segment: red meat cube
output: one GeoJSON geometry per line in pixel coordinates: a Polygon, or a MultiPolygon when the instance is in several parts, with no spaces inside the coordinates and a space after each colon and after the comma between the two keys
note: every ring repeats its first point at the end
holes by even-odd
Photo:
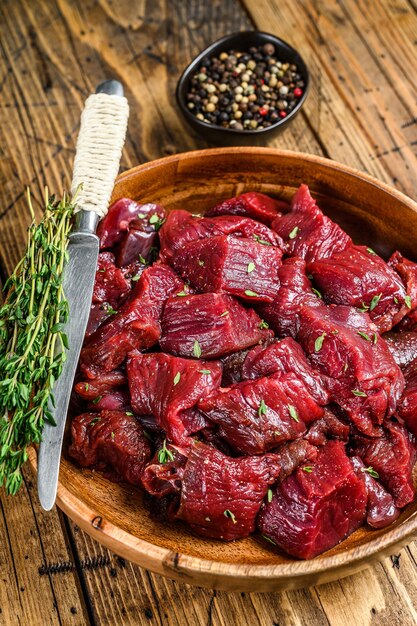
{"type": "Polygon", "coordinates": [[[404,307],[406,294],[404,286],[398,274],[380,257],[375,254],[372,249],[361,246],[352,246],[345,250],[334,254],[331,258],[321,259],[309,264],[308,269],[322,293],[326,301],[336,304],[351,305],[367,311],[372,320],[376,323],[381,333],[391,329],[405,314],[404,307]]]}
{"type": "Polygon", "coordinates": [[[81,370],[90,378],[95,378],[101,371],[108,372],[119,366],[124,360],[128,352],[136,348],[144,350],[152,346],[159,340],[161,333],[160,321],[164,304],[167,298],[173,293],[178,292],[184,289],[184,284],[170,267],[160,264],[155,264],[143,272],[130,298],[121,308],[118,313],[105,322],[90,338],[86,346],[82,349],[80,363],[81,370]]]}
{"type": "Polygon", "coordinates": [[[130,282],[126,280],[121,270],[114,265],[114,255],[109,252],[103,252],[99,254],[92,303],[108,304],[112,308],[117,308],[121,302],[128,294],[131,287],[130,282]]]}
{"type": "Polygon", "coordinates": [[[417,358],[409,364],[404,370],[404,374],[406,385],[398,407],[398,415],[405,423],[409,431],[417,437],[417,358]]]}
{"type": "Polygon", "coordinates": [[[411,327],[415,325],[417,320],[417,264],[403,257],[399,251],[396,251],[390,258],[387,265],[391,266],[400,277],[405,286],[407,297],[404,306],[398,315],[402,314],[406,317],[403,318],[405,323],[409,322],[409,326],[411,327]]]}
{"type": "Polygon", "coordinates": [[[306,265],[304,260],[298,257],[294,257],[285,260],[282,265],[278,270],[278,274],[280,285],[277,295],[272,303],[264,304],[260,304],[257,308],[259,313],[276,333],[281,336],[289,336],[296,337],[299,325],[299,315],[300,311],[303,306],[318,306],[322,304],[322,300],[313,292],[312,286],[306,274],[306,265]]]}
{"type": "Polygon", "coordinates": [[[289,337],[273,343],[265,347],[261,345],[257,346],[248,352],[241,367],[241,378],[244,380],[254,379],[278,373],[294,373],[304,384],[309,393],[319,405],[325,405],[329,403],[329,395],[318,372],[312,368],[301,347],[296,341],[289,337]]]}
{"type": "Polygon", "coordinates": [[[143,262],[150,262],[152,257],[152,251],[156,249],[157,235],[156,231],[151,232],[147,232],[139,228],[133,228],[131,227],[125,235],[118,248],[117,257],[117,265],[120,267],[130,265],[139,259],[143,262]]]}
{"type": "Polygon", "coordinates": [[[298,340],[309,357],[313,367],[320,372],[333,401],[339,404],[347,413],[358,429],[367,434],[374,435],[380,434],[378,427],[385,418],[393,414],[404,387],[404,379],[400,369],[396,364],[385,342],[376,332],[376,327],[369,319],[368,315],[352,307],[331,305],[333,306],[305,307],[301,312],[298,340]]]}
{"type": "Polygon", "coordinates": [[[353,437],[353,454],[359,456],[367,467],[371,467],[379,476],[380,481],[393,497],[396,506],[401,508],[413,501],[415,495],[412,477],[412,471],[416,458],[416,444],[414,436],[402,426],[393,422],[387,422],[381,437],[377,438],[370,438],[359,434],[353,437]]]}
{"type": "Polygon", "coordinates": [[[312,423],[305,437],[306,440],[312,444],[318,446],[326,445],[328,439],[338,439],[344,442],[348,441],[351,428],[347,423],[337,416],[329,409],[325,407],[323,417],[312,423]]]}
{"type": "Polygon", "coordinates": [[[113,315],[112,309],[108,303],[104,303],[102,304],[92,304],[91,307],[85,335],[85,343],[87,343],[89,338],[93,335],[105,320],[109,318],[113,315]]]}
{"type": "Polygon", "coordinates": [[[116,481],[122,480],[128,483],[139,486],[144,469],[150,458],[150,447],[141,425],[136,418],[121,411],[101,411],[100,414],[94,413],[85,413],[74,418],[71,425],[71,444],[69,448],[69,455],[83,467],[95,467],[101,470],[105,469],[107,477],[116,481]]]}
{"type": "Polygon", "coordinates": [[[281,212],[287,212],[290,207],[286,202],[276,200],[264,194],[256,192],[249,192],[226,200],[216,206],[205,214],[208,218],[221,215],[236,215],[248,217],[268,225],[270,225],[274,219],[281,215],[281,212]]]}
{"type": "Polygon", "coordinates": [[[306,430],[305,424],[323,416],[323,410],[312,398],[301,381],[293,374],[279,375],[238,383],[229,388],[220,388],[199,402],[199,408],[218,428],[219,434],[238,452],[244,454],[260,454],[277,447],[281,443],[295,439],[304,434],[306,430]]]}
{"type": "Polygon", "coordinates": [[[160,205],[154,204],[140,204],[128,198],[122,198],[111,205],[106,216],[101,221],[98,226],[97,233],[100,239],[100,249],[111,248],[122,241],[124,234],[129,228],[130,223],[134,220],[141,222],[145,231],[154,232],[161,223],[166,217],[165,210],[160,205]]]}
{"type": "Polygon", "coordinates": [[[277,234],[266,226],[252,219],[238,216],[222,216],[211,218],[194,216],[184,210],[173,210],[159,232],[160,243],[161,247],[160,258],[164,261],[169,263],[176,256],[176,252],[188,243],[202,239],[216,236],[229,235],[240,238],[252,239],[268,247],[274,246],[283,249],[283,241],[277,234]]]}
{"type": "Polygon", "coordinates": [[[287,253],[291,256],[300,256],[309,263],[318,259],[330,257],[337,252],[343,251],[352,244],[351,238],[335,223],[322,213],[315,200],[311,196],[307,185],[301,185],[293,197],[291,204],[291,212],[279,217],[272,223],[272,227],[283,239],[287,247],[287,253]]]}
{"type": "Polygon", "coordinates": [[[343,444],[338,441],[329,441],[318,453],[316,460],[307,466],[301,467],[278,486],[273,493],[272,501],[263,505],[258,521],[258,527],[261,533],[290,555],[304,559],[310,559],[337,545],[363,524],[366,514],[367,494],[363,480],[357,477],[350,461],[346,455],[343,444]]]}
{"type": "Polygon", "coordinates": [[[383,339],[385,340],[390,351],[395,361],[401,368],[405,367],[415,359],[417,359],[417,332],[413,331],[397,332],[391,331],[383,335],[383,339]]]}
{"type": "Polygon", "coordinates": [[[219,451],[200,442],[194,442],[183,474],[180,506],[176,517],[189,523],[192,529],[200,535],[228,541],[246,537],[254,530],[256,517],[269,485],[276,481],[280,471],[279,456],[274,454],[260,456],[233,458],[224,455],[219,451]]]}
{"type": "Polygon", "coordinates": [[[132,352],[129,356],[127,363],[127,372],[132,404],[135,411],[139,414],[152,415],[156,418],[158,425],[166,431],[168,439],[178,445],[188,445],[187,437],[190,433],[186,429],[184,421],[184,415],[188,409],[195,407],[200,399],[208,395],[219,386],[221,379],[221,363],[213,361],[200,361],[184,359],[161,353],[147,354],[132,352]]]}
{"type": "Polygon", "coordinates": [[[179,250],[173,260],[173,266],[184,279],[188,281],[197,291],[210,292],[223,292],[240,297],[246,300],[271,302],[277,294],[279,287],[278,269],[281,264],[282,251],[276,247],[269,247],[259,243],[252,239],[237,238],[232,236],[216,236],[188,243],[179,250]]]}
{"type": "Polygon", "coordinates": [[[206,293],[208,294],[178,296],[169,298],[165,306],[162,319],[162,336],[160,340],[161,348],[166,352],[170,352],[178,356],[191,357],[214,358],[252,346],[268,336],[270,332],[261,328],[261,320],[252,309],[246,309],[236,300],[229,295],[206,293]]]}

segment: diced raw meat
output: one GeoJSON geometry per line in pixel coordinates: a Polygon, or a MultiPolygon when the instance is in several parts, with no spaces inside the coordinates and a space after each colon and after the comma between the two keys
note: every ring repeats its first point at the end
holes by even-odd
{"type": "Polygon", "coordinates": [[[367,492],[367,515],[366,520],[369,525],[374,528],[383,528],[391,524],[398,518],[400,511],[395,505],[392,496],[382,486],[369,472],[365,465],[359,457],[353,456],[351,461],[357,475],[364,480],[367,492]]]}
{"type": "Polygon", "coordinates": [[[184,469],[187,459],[187,453],[180,448],[164,442],[160,447],[158,451],[143,473],[142,478],[142,484],[146,491],[151,495],[159,499],[163,498],[171,494],[180,494],[184,469]]]}
{"type": "Polygon", "coordinates": [[[75,384],[74,389],[79,396],[86,400],[94,401],[99,397],[112,392],[115,390],[125,386],[127,387],[127,377],[121,370],[115,370],[108,373],[103,373],[95,379],[91,380],[81,380],[75,384]]]}
{"type": "Polygon", "coordinates": [[[411,331],[407,331],[399,333],[391,331],[383,335],[383,339],[385,340],[392,355],[397,364],[402,368],[406,367],[412,361],[417,358],[417,332],[411,331]]]}
{"type": "Polygon", "coordinates": [[[87,407],[89,411],[115,410],[126,411],[131,411],[130,396],[127,389],[118,389],[98,397],[93,401],[88,403],[87,407]]]}
{"type": "Polygon", "coordinates": [[[273,343],[265,347],[261,345],[254,348],[248,352],[242,365],[241,376],[243,380],[255,379],[277,373],[283,374],[292,372],[303,382],[307,390],[317,403],[324,406],[329,403],[329,395],[318,372],[312,368],[301,347],[296,341],[289,337],[273,343]]]}
{"type": "Polygon", "coordinates": [[[319,450],[316,460],[307,466],[299,469],[277,486],[273,493],[272,501],[263,505],[258,520],[258,527],[260,532],[289,554],[302,559],[310,559],[332,548],[362,525],[365,520],[367,497],[364,481],[357,477],[344,449],[344,445],[338,441],[330,441],[319,450]]]}
{"type": "Polygon", "coordinates": [[[133,263],[140,258],[146,262],[151,262],[152,250],[155,249],[157,239],[157,235],[156,231],[148,232],[140,229],[136,229],[131,227],[125,235],[118,248],[117,257],[117,264],[119,267],[129,265],[133,263]]]}
{"type": "Polygon", "coordinates": [[[78,416],[72,421],[71,428],[72,441],[69,450],[69,455],[83,467],[94,467],[107,470],[107,476],[113,480],[121,480],[134,485],[141,485],[141,479],[144,469],[150,458],[150,446],[143,432],[141,424],[132,416],[120,411],[103,411],[99,414],[95,413],[86,413],[78,416]]]}
{"type": "Polygon", "coordinates": [[[322,300],[314,294],[311,284],[306,274],[306,266],[305,261],[298,257],[293,257],[284,261],[278,272],[280,287],[277,296],[271,304],[262,304],[257,307],[258,312],[278,335],[295,337],[298,331],[300,310],[304,306],[318,306],[322,304],[322,300]]]}
{"type": "Polygon", "coordinates": [[[279,291],[278,269],[281,264],[282,253],[279,248],[266,246],[254,240],[222,235],[190,242],[177,251],[172,263],[177,272],[199,292],[224,292],[251,301],[258,301],[271,302],[279,291]]]}
{"type": "Polygon", "coordinates": [[[367,311],[371,318],[377,325],[381,333],[391,329],[404,315],[403,307],[406,294],[404,286],[399,276],[382,258],[378,256],[369,248],[362,246],[352,246],[345,250],[337,253],[330,258],[318,260],[308,265],[308,270],[328,303],[351,305],[367,311]]]}
{"type": "Polygon", "coordinates": [[[307,185],[301,185],[293,197],[291,204],[291,212],[279,217],[272,223],[272,227],[283,239],[287,246],[287,253],[291,256],[300,256],[309,263],[318,259],[330,257],[334,254],[347,248],[352,244],[351,238],[335,223],[322,213],[315,200],[311,196],[307,185]]]}
{"type": "Polygon", "coordinates": [[[161,347],[165,352],[170,352],[176,355],[187,357],[215,358],[255,345],[268,336],[271,332],[261,328],[261,320],[252,309],[246,309],[230,295],[208,293],[206,294],[171,297],[167,300],[164,310],[161,324],[162,328],[161,347]]]}
{"type": "Polygon", "coordinates": [[[279,454],[280,464],[280,472],[278,477],[278,481],[282,481],[289,476],[302,464],[313,461],[317,458],[318,448],[302,438],[285,444],[280,447],[277,452],[279,454]]]}
{"type": "Polygon", "coordinates": [[[208,217],[212,217],[222,215],[236,215],[248,217],[268,225],[283,212],[287,212],[290,207],[286,202],[276,200],[264,194],[256,192],[249,192],[226,200],[216,206],[204,215],[208,217]]]}
{"type": "Polygon", "coordinates": [[[384,428],[383,436],[378,438],[370,438],[359,434],[353,437],[353,454],[359,456],[367,467],[371,467],[378,473],[380,481],[393,497],[397,507],[401,508],[413,500],[415,495],[412,478],[412,469],[416,459],[416,445],[415,438],[402,426],[393,422],[387,422],[384,428]]]}
{"type": "Polygon", "coordinates": [[[223,366],[222,386],[227,387],[231,385],[242,381],[242,367],[249,350],[242,350],[242,351],[231,354],[221,359],[223,366]]]}
{"type": "Polygon", "coordinates": [[[260,456],[236,458],[227,457],[217,450],[200,442],[194,442],[183,474],[180,507],[176,517],[189,523],[191,528],[203,536],[230,541],[248,536],[255,529],[255,519],[269,485],[275,481],[280,471],[279,456],[274,454],[260,456]]]}
{"type": "Polygon", "coordinates": [[[333,401],[340,405],[361,432],[374,436],[380,435],[379,425],[394,412],[404,386],[404,378],[400,369],[396,364],[384,340],[376,334],[376,327],[369,319],[368,315],[352,307],[331,305],[333,306],[304,307],[301,312],[298,339],[316,369],[320,372],[333,401]]]}
{"type": "Polygon", "coordinates": [[[325,408],[323,417],[312,423],[305,437],[310,443],[317,446],[325,445],[328,439],[338,439],[344,442],[347,442],[350,434],[350,426],[333,413],[330,409],[325,408]]]}
{"type": "Polygon", "coordinates": [[[134,349],[144,350],[152,346],[159,340],[161,333],[160,321],[164,304],[167,298],[173,293],[178,292],[184,289],[184,284],[170,267],[162,264],[155,264],[143,272],[130,298],[121,308],[118,313],[101,326],[91,337],[81,353],[80,366],[82,371],[90,378],[95,378],[101,371],[108,372],[119,366],[124,360],[128,352],[134,349]]]}
{"type": "Polygon", "coordinates": [[[186,211],[180,210],[174,210],[169,214],[165,223],[159,231],[160,245],[161,245],[160,258],[169,264],[177,251],[188,243],[209,237],[224,235],[232,235],[236,237],[250,238],[261,243],[267,247],[276,246],[283,249],[283,241],[277,234],[266,226],[252,219],[238,216],[222,216],[211,218],[204,218],[192,215],[186,211]]]}
{"type": "Polygon", "coordinates": [[[389,258],[388,263],[400,276],[405,286],[407,297],[398,317],[402,314],[404,316],[402,321],[405,328],[408,326],[412,330],[417,322],[417,264],[403,257],[399,251],[397,251],[389,258]]]}
{"type": "Polygon", "coordinates": [[[409,431],[417,437],[417,358],[405,368],[404,373],[406,384],[404,391],[399,403],[398,410],[398,414],[405,423],[409,431]]]}
{"type": "Polygon", "coordinates": [[[87,325],[85,336],[85,343],[87,343],[89,338],[93,335],[104,321],[112,316],[110,305],[104,303],[102,304],[92,304],[90,311],[89,319],[87,325]]]}
{"type": "Polygon", "coordinates": [[[312,398],[301,381],[293,374],[280,375],[239,383],[229,388],[220,388],[199,402],[199,409],[214,423],[218,425],[220,435],[238,452],[244,454],[260,454],[277,447],[281,443],[298,438],[306,431],[305,424],[322,417],[323,411],[312,398]]]}
{"type": "Polygon", "coordinates": [[[114,255],[109,252],[103,252],[99,254],[92,303],[108,303],[113,308],[117,308],[122,300],[127,296],[131,288],[130,284],[126,279],[120,269],[115,266],[114,261],[114,255]]]}
{"type": "Polygon", "coordinates": [[[199,400],[208,395],[219,386],[221,379],[221,363],[213,361],[201,361],[185,359],[161,353],[147,354],[132,352],[128,357],[127,370],[132,406],[137,413],[154,416],[161,427],[166,431],[168,439],[176,444],[183,444],[188,445],[187,438],[188,434],[183,420],[185,411],[196,406],[199,400]]]}
{"type": "Polygon", "coordinates": [[[122,198],[111,205],[106,216],[101,221],[98,226],[97,233],[100,239],[100,248],[112,248],[121,241],[130,224],[134,220],[140,220],[143,226],[143,230],[151,232],[156,230],[155,226],[158,226],[166,217],[165,210],[160,205],[148,203],[149,204],[140,204],[128,198],[122,198]]]}

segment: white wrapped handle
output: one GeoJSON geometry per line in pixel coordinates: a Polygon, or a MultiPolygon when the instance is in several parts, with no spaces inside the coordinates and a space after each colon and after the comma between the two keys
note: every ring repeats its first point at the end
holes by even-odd
{"type": "Polygon", "coordinates": [[[81,186],[77,195],[77,205],[75,210],[93,211],[101,218],[106,215],[115,180],[118,173],[122,151],[125,140],[129,111],[128,101],[125,97],[103,93],[98,93],[88,97],[81,118],[80,132],[78,136],[74,166],[72,186],[72,194],[81,186]]]}

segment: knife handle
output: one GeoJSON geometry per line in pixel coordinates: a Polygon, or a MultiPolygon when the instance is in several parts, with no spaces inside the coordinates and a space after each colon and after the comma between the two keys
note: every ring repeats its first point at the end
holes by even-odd
{"type": "Polygon", "coordinates": [[[74,163],[73,179],[71,188],[73,196],[78,191],[76,198],[76,211],[93,211],[100,219],[106,215],[115,180],[119,169],[120,160],[126,134],[129,111],[127,99],[119,94],[124,92],[118,81],[105,81],[98,88],[96,93],[88,97],[82,113],[74,163]]]}

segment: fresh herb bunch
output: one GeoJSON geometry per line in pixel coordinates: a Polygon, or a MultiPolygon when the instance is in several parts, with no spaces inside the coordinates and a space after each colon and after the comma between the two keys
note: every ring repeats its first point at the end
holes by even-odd
{"type": "Polygon", "coordinates": [[[25,254],[4,286],[5,300],[0,309],[0,486],[4,485],[7,493],[13,496],[19,489],[22,482],[21,468],[27,459],[27,447],[32,443],[40,443],[44,421],[54,422],[48,406],[53,400],[52,389],[66,359],[67,339],[63,331],[69,312],[62,285],[62,275],[67,256],[68,235],[70,230],[75,198],[65,195],[58,201],[53,196],[49,197],[46,189],[44,214],[40,223],[36,222],[29,191],[28,202],[32,222],[28,229],[28,240],[25,254]]]}

